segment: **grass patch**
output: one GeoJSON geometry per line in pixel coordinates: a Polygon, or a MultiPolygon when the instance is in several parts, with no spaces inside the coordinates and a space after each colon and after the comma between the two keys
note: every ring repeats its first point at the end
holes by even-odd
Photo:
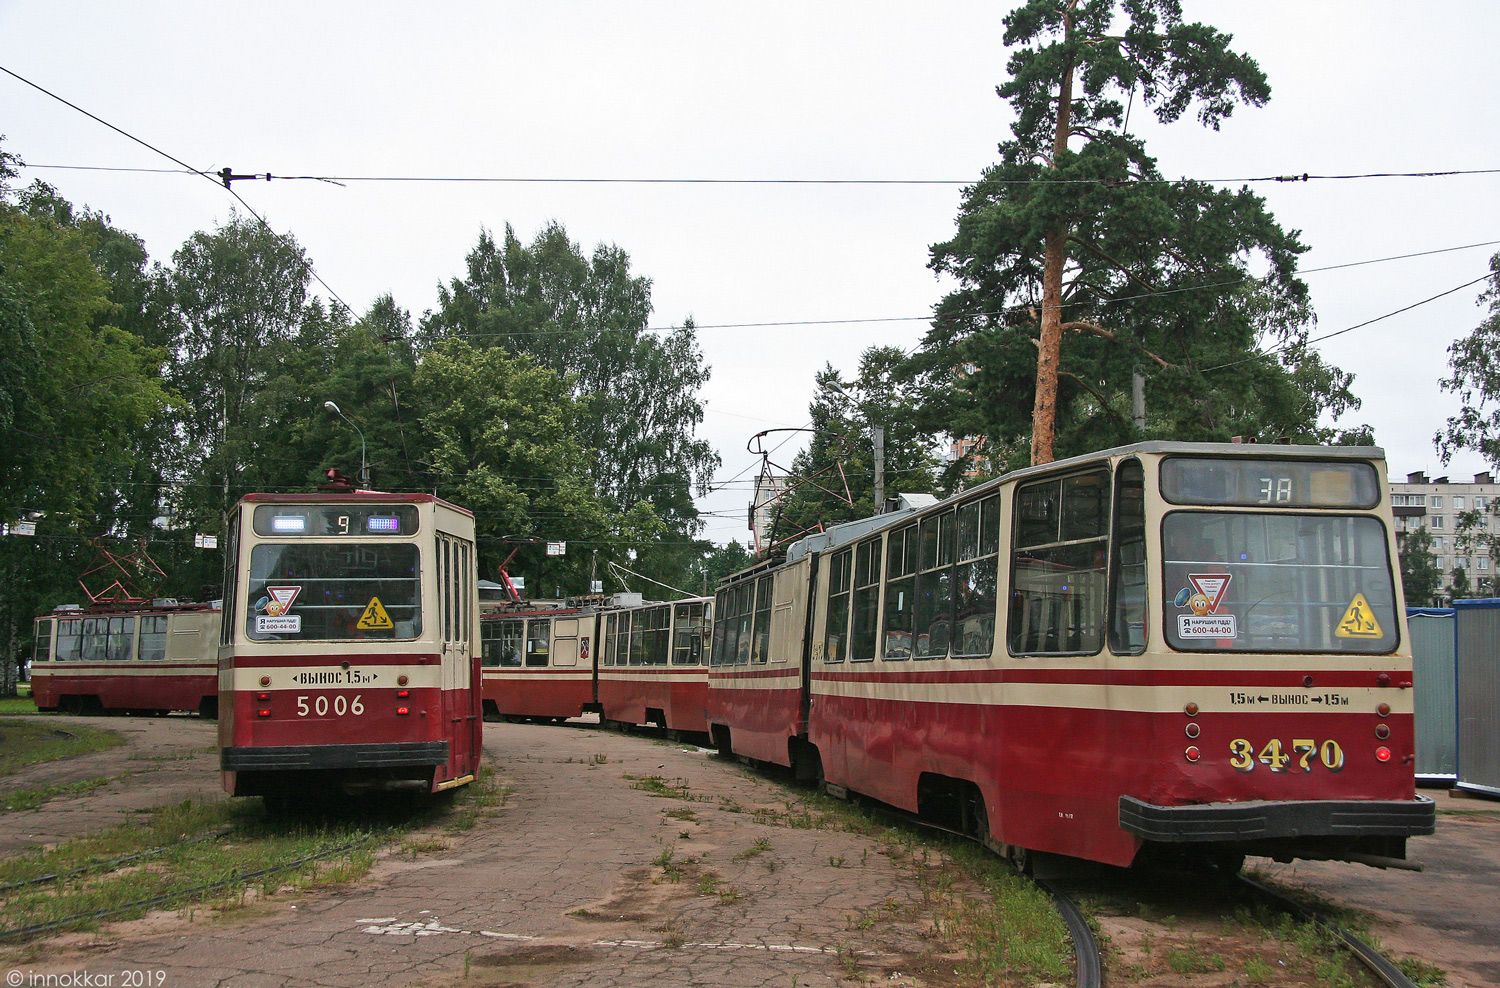
{"type": "Polygon", "coordinates": [[[27,714],[35,714],[39,712],[32,699],[29,695],[25,696],[0,698],[0,715],[27,714]]]}
{"type": "Polygon", "coordinates": [[[448,849],[447,841],[430,833],[412,833],[432,828],[458,830],[472,825],[507,793],[488,772],[458,793],[417,803],[378,797],[330,804],[323,816],[310,813],[267,816],[259,799],[204,803],[190,801],[151,810],[136,821],[0,861],[0,942],[30,939],[68,930],[95,929],[100,922],[138,918],[153,910],[172,908],[230,913],[256,899],[348,884],[366,875],[382,845],[397,844],[397,853],[413,856],[448,849]]]}
{"type": "Polygon", "coordinates": [[[697,798],[691,793],[687,779],[679,778],[669,780],[657,775],[636,776],[627,774],[623,777],[631,782],[631,788],[643,791],[654,797],[693,800],[697,798]]]}
{"type": "Polygon", "coordinates": [[[114,732],[71,724],[64,728],[42,721],[18,720],[0,721],[0,775],[12,774],[24,767],[44,762],[112,748],[123,743],[123,738],[114,732]]]}
{"type": "Polygon", "coordinates": [[[33,809],[58,796],[83,794],[92,791],[108,784],[112,779],[100,777],[77,781],[72,783],[44,786],[26,789],[13,789],[0,794],[0,812],[12,812],[33,809]]]}

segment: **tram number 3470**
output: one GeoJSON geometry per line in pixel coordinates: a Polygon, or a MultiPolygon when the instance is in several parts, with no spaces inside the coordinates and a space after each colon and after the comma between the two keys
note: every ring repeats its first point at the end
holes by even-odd
{"type": "Polygon", "coordinates": [[[362,715],[365,709],[361,699],[362,694],[356,694],[351,698],[339,694],[332,697],[321,695],[314,697],[300,695],[296,697],[297,716],[302,717],[313,715],[320,717],[352,715],[357,716],[362,715]]]}
{"type": "Polygon", "coordinates": [[[1331,772],[1338,772],[1344,767],[1344,754],[1340,745],[1333,739],[1321,742],[1311,739],[1292,739],[1289,754],[1279,739],[1272,738],[1257,751],[1253,743],[1242,738],[1230,741],[1230,765],[1239,772],[1250,773],[1259,764],[1265,765],[1273,772],[1283,772],[1294,769],[1311,773],[1315,761],[1331,772]]]}

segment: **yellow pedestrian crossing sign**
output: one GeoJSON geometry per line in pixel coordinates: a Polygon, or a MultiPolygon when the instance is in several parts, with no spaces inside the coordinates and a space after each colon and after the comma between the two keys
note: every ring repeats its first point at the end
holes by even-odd
{"type": "Polygon", "coordinates": [[[361,630],[391,630],[394,626],[390,617],[377,597],[372,597],[357,624],[357,628],[361,630]]]}
{"type": "Polygon", "coordinates": [[[1376,639],[1383,637],[1383,632],[1375,615],[1366,598],[1357,592],[1345,612],[1335,632],[1337,638],[1376,639]]]}

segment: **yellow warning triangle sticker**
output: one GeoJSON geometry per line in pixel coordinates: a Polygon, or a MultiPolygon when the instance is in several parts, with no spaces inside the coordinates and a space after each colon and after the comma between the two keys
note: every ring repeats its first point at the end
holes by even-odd
{"type": "Polygon", "coordinates": [[[392,620],[377,597],[372,597],[357,624],[357,628],[361,630],[389,630],[394,628],[392,620]]]}
{"type": "Polygon", "coordinates": [[[1368,602],[1361,593],[1356,593],[1344,614],[1335,632],[1335,636],[1343,638],[1372,639],[1383,637],[1383,632],[1373,611],[1368,602]]]}

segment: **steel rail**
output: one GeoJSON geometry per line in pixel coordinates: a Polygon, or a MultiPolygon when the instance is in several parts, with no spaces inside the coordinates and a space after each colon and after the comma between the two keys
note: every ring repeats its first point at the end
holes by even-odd
{"type": "Polygon", "coordinates": [[[1241,883],[1275,904],[1284,911],[1297,915],[1322,927],[1334,935],[1388,988],[1418,988],[1415,984],[1392,962],[1355,935],[1328,920],[1324,916],[1288,895],[1245,875],[1239,875],[1238,879],[1241,883]]]}

